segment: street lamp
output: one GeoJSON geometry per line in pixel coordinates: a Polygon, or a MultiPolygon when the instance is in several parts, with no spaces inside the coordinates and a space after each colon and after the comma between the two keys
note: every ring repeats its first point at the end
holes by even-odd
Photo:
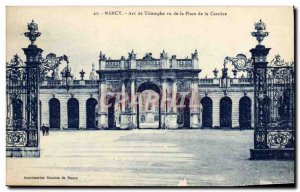
{"type": "Polygon", "coordinates": [[[71,69],[68,64],[69,64],[69,61],[67,60],[66,59],[67,65],[63,71],[61,73],[63,79],[65,79],[65,84],[67,91],[69,90],[71,81],[73,79],[73,75],[71,73],[71,69]]]}
{"type": "Polygon", "coordinates": [[[228,68],[226,66],[227,62],[227,58],[225,58],[224,61],[222,72],[221,82],[221,86],[222,90],[224,93],[225,95],[228,87],[228,68]]]}

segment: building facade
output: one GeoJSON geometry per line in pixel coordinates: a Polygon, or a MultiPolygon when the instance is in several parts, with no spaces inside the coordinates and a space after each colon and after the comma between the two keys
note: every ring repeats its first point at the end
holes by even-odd
{"type": "Polygon", "coordinates": [[[66,130],[71,129],[141,129],[146,128],[163,129],[202,128],[252,128],[254,122],[253,85],[247,77],[237,77],[235,72],[232,77],[227,76],[226,91],[222,84],[223,79],[214,71],[215,78],[199,78],[201,71],[199,67],[197,50],[191,54],[191,58],[177,59],[175,54],[169,57],[164,50],[160,55],[160,59],[153,58],[151,53],[146,53],[143,58],[138,59],[132,49],[126,60],[123,56],[118,60],[111,60],[100,51],[98,71],[93,64],[88,80],[84,78],[84,71],[81,72],[81,80],[69,79],[68,84],[69,88],[65,89],[67,80],[58,76],[59,71],[55,69],[55,75],[40,84],[40,121],[42,125],[48,126],[52,129],[66,130]]]}

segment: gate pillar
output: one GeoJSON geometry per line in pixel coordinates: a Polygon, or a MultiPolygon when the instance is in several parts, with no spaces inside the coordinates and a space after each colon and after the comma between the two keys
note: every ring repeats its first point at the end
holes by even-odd
{"type": "MultiPolygon", "coordinates": [[[[23,115],[24,122],[20,128],[12,126],[12,129],[6,131],[6,157],[40,157],[39,136],[40,125],[39,120],[39,112],[40,114],[39,105],[39,74],[40,74],[39,70],[41,63],[41,54],[43,50],[37,47],[34,43],[37,37],[38,37],[42,34],[38,30],[38,25],[33,21],[27,25],[29,31],[24,33],[25,36],[28,37],[31,43],[27,48],[22,48],[26,56],[26,60],[23,72],[24,73],[19,76],[22,77],[17,80],[17,86],[13,83],[6,88],[9,90],[7,97],[11,97],[11,93],[19,97],[23,98],[23,102],[26,106],[25,111],[23,115]]],[[[11,81],[8,78],[7,81],[11,81]]]]}
{"type": "MultiPolygon", "coordinates": [[[[292,86],[293,83],[281,82],[282,81],[289,78],[289,73],[285,73],[287,77],[282,77],[278,78],[276,75],[276,71],[281,70],[288,70],[283,67],[273,67],[268,66],[267,57],[270,49],[260,44],[264,37],[268,36],[268,32],[265,32],[266,26],[261,20],[255,24],[255,28],[257,31],[252,33],[253,36],[257,38],[258,44],[255,48],[251,49],[253,65],[254,87],[254,149],[250,149],[250,159],[294,159],[294,148],[288,146],[287,142],[289,141],[289,137],[293,137],[290,132],[293,130],[293,120],[289,123],[285,123],[277,118],[271,119],[272,112],[275,112],[278,104],[275,104],[275,98],[272,97],[271,92],[274,92],[279,89],[284,90],[284,87],[292,86]],[[270,76],[270,71],[273,74],[270,76]]],[[[289,97],[285,98],[288,100],[293,100],[293,94],[289,94],[289,97]]],[[[292,107],[293,103],[289,103],[288,109],[292,107]]],[[[289,92],[293,92],[293,90],[289,90],[289,92]]]]}

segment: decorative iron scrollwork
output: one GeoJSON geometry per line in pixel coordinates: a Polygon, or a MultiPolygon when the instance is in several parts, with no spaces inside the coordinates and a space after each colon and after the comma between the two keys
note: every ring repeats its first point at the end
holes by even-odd
{"type": "Polygon", "coordinates": [[[27,147],[37,147],[38,145],[38,131],[36,130],[30,130],[26,133],[28,133],[28,136],[27,147]]]}
{"type": "Polygon", "coordinates": [[[294,118],[295,114],[294,103],[294,74],[293,67],[284,65],[286,62],[277,57],[276,58],[271,66],[253,68],[255,69],[255,82],[256,116],[256,122],[255,144],[257,147],[261,147],[262,137],[262,131],[267,135],[267,139],[263,142],[270,148],[280,148],[293,147],[294,129],[294,118]]]}
{"type": "Polygon", "coordinates": [[[61,65],[62,61],[69,63],[68,55],[67,57],[66,55],[60,56],[56,56],[56,54],[52,53],[50,53],[44,58],[41,57],[40,60],[42,64],[40,66],[40,82],[41,82],[47,79],[58,79],[59,77],[58,71],[55,69],[58,69],[59,65],[61,65]],[[50,72],[52,72],[50,77],[48,74],[50,72]]]}
{"type": "Polygon", "coordinates": [[[6,65],[6,85],[7,103],[6,136],[6,147],[38,147],[38,112],[39,108],[38,103],[38,90],[41,65],[45,68],[51,66],[48,62],[52,58],[56,57],[55,54],[49,54],[46,58],[47,64],[43,66],[41,62],[44,61],[41,56],[43,50],[34,45],[35,39],[42,34],[38,31],[38,25],[33,21],[27,25],[29,32],[24,33],[26,37],[28,37],[32,44],[27,48],[23,48],[26,58],[25,65],[18,55],[14,55],[13,59],[6,65]]]}
{"type": "Polygon", "coordinates": [[[290,132],[286,132],[279,131],[275,132],[268,132],[267,138],[268,140],[268,146],[271,148],[285,148],[285,147],[288,143],[292,136],[290,132]]]}
{"type": "Polygon", "coordinates": [[[26,131],[6,131],[6,146],[13,147],[19,147],[26,146],[27,142],[27,136],[26,131]]]}
{"type": "Polygon", "coordinates": [[[270,67],[294,67],[294,62],[288,62],[281,58],[282,57],[278,54],[274,56],[274,57],[269,64],[270,67]]]}
{"type": "Polygon", "coordinates": [[[269,147],[266,144],[266,135],[265,131],[256,131],[255,134],[255,148],[258,149],[265,149],[269,147]]]}

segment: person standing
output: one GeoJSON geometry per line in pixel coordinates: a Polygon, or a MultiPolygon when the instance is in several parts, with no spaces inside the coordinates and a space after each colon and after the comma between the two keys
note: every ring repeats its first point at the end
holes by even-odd
{"type": "Polygon", "coordinates": [[[45,128],[46,132],[46,136],[50,135],[49,134],[49,126],[46,126],[45,128]]]}
{"type": "Polygon", "coordinates": [[[41,128],[41,130],[43,134],[44,137],[45,133],[45,125],[43,124],[41,128]]]}

